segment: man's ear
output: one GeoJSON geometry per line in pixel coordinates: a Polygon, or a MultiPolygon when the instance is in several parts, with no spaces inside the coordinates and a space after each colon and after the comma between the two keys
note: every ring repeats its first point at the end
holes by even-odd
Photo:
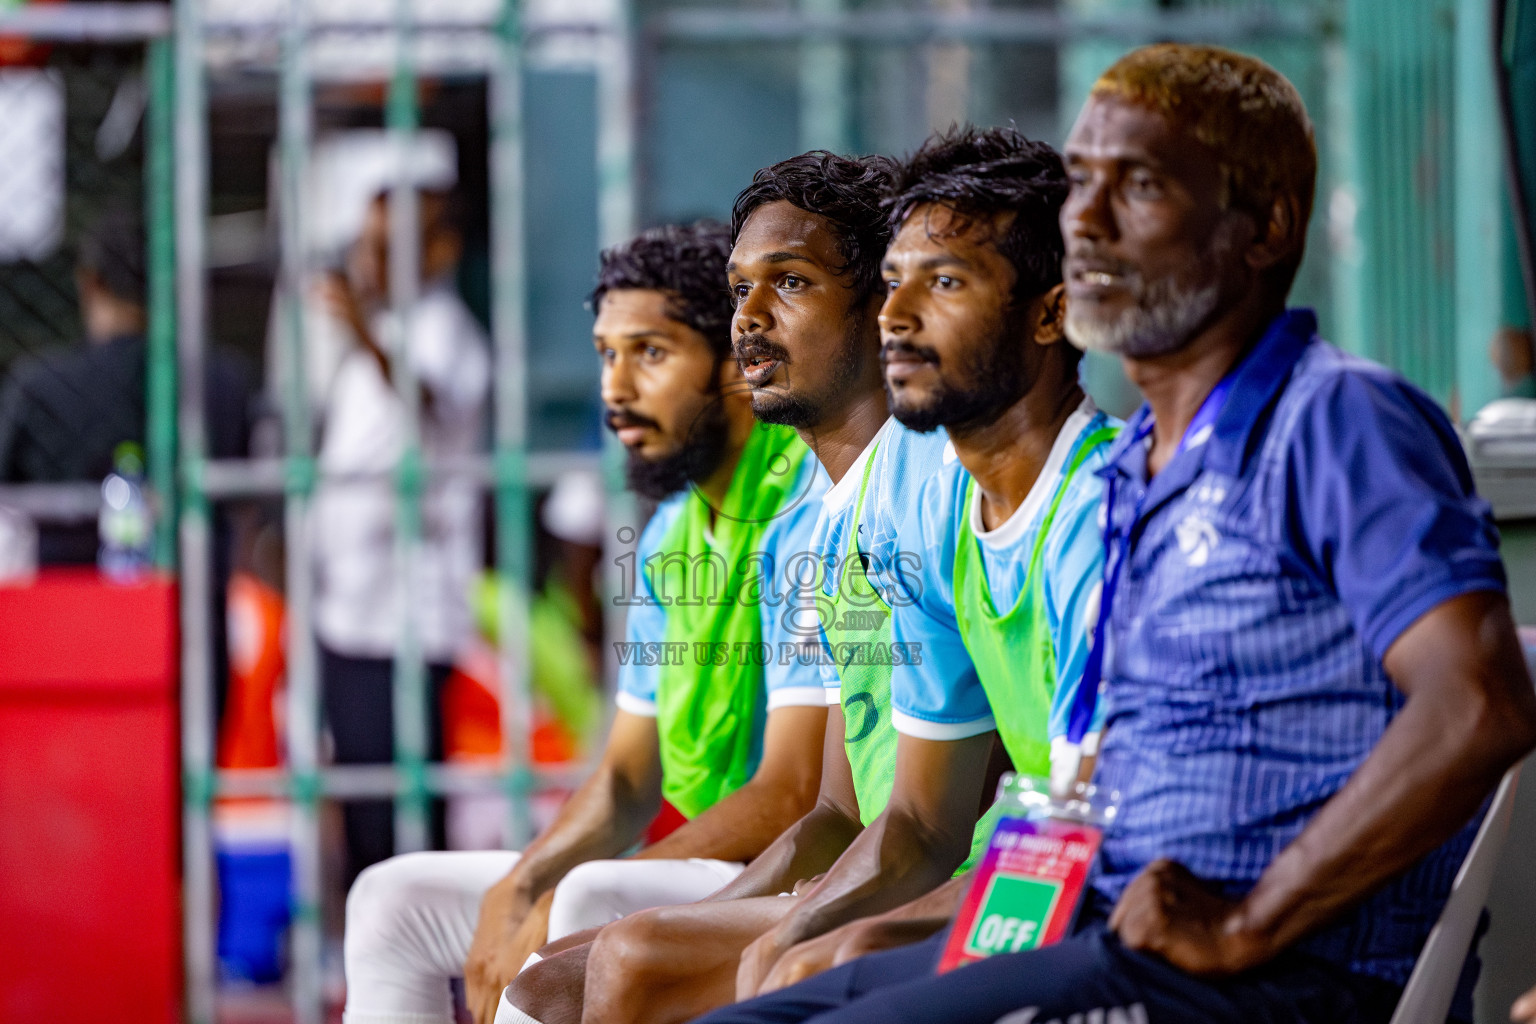
{"type": "Polygon", "coordinates": [[[1049,346],[1065,340],[1064,323],[1066,308],[1066,296],[1064,283],[1058,283],[1035,301],[1033,331],[1035,343],[1044,346],[1049,346]]]}
{"type": "Polygon", "coordinates": [[[1300,215],[1300,202],[1294,195],[1284,194],[1276,197],[1270,205],[1267,216],[1261,220],[1255,215],[1256,226],[1255,237],[1247,252],[1247,261],[1252,268],[1261,273],[1294,257],[1303,246],[1305,227],[1300,215]]]}

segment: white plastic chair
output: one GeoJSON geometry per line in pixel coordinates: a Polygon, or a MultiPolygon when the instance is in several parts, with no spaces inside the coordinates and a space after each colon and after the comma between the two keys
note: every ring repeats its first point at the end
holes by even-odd
{"type": "Polygon", "coordinates": [[[1480,916],[1486,902],[1511,819],[1520,764],[1507,771],[1471,847],[1456,876],[1449,898],[1415,965],[1390,1024],[1445,1024],[1462,968],[1480,916]]]}

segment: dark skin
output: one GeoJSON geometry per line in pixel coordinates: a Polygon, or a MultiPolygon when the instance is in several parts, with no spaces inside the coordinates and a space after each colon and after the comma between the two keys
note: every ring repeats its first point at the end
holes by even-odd
{"type": "MultiPolygon", "coordinates": [[[[491,1024],[503,988],[515,978],[529,954],[545,944],[553,889],[569,870],[585,861],[616,857],[636,842],[661,805],[662,768],[655,720],[618,710],[603,756],[595,772],[562,808],[553,825],[529,845],[512,871],[483,897],[475,938],[465,964],[466,998],[477,1024],[491,1024]]],[[[668,315],[667,295],[650,290],[615,290],[604,297],[594,329],[594,345],[602,364],[601,393],[609,412],[622,414],[619,439],[643,458],[661,458],[675,453],[708,403],[723,402],[729,441],[722,465],[698,485],[717,502],[723,497],[754,420],[734,362],[718,360],[707,339],[668,315]]],[[[641,850],[638,858],[750,860],[811,806],[819,783],[819,752],[826,715],[821,708],[783,707],[769,714],[759,769],[746,784],[656,844],[641,850]]]]}
{"type": "Polygon", "coordinates": [[[840,480],[888,417],[878,358],[879,340],[875,319],[881,300],[879,293],[862,298],[854,294],[842,269],[844,262],[827,219],[780,200],[757,208],[745,221],[728,263],[729,283],[738,307],[732,330],[739,360],[747,353],[743,339],[758,335],[782,352],[784,359],[758,365],[743,360],[743,371],[754,392],[754,408],[759,410],[780,395],[791,394],[816,408],[815,426],[799,430],[834,482],[840,480]],[[862,314],[864,328],[850,345],[848,335],[851,319],[862,314]]]}
{"type": "MultiPolygon", "coordinates": [[[[1180,864],[1165,859],[1152,864],[1127,887],[1109,922],[1127,947],[1155,953],[1192,974],[1222,977],[1260,965],[1359,902],[1457,832],[1508,769],[1536,745],[1536,701],[1504,594],[1478,591],[1442,602],[1411,624],[1385,652],[1383,667],[1408,700],[1366,760],[1295,841],[1278,854],[1246,897],[1233,901],[1216,894],[1180,864]]],[[[1068,295],[1075,310],[1110,321],[1135,306],[1134,274],[1149,282],[1189,271],[1223,231],[1237,240],[1228,260],[1207,269],[1204,284],[1219,286],[1217,306],[1176,350],[1147,357],[1124,356],[1125,371],[1144,393],[1156,419],[1149,459],[1151,473],[1164,468],[1204,398],[1283,308],[1289,275],[1278,271],[1300,254],[1304,228],[1298,197],[1278,194],[1266,211],[1242,211],[1223,205],[1218,155],[1153,110],[1111,99],[1090,99],[1067,141],[1066,160],[1073,188],[1062,213],[1068,295]],[[1129,267],[1130,275],[1103,271],[1129,267]]]]}
{"type": "Polygon", "coordinates": [[[778,893],[808,889],[810,879],[829,869],[861,829],[857,800],[843,743],[844,725],[840,707],[830,706],[827,714],[820,793],[812,810],[786,830],[734,880],[703,902],[638,912],[601,929],[580,965],[585,978],[582,1000],[573,1005],[566,996],[573,989],[574,956],[536,965],[519,977],[517,1005],[546,1024],[566,1024],[577,1019],[598,1024],[678,1024],[733,1000],[741,951],[792,910],[799,897],[780,897],[778,893]]]}
{"type": "MultiPolygon", "coordinates": [[[[829,869],[862,827],[843,742],[844,724],[840,707],[827,712],[820,788],[815,805],[752,861],[742,875],[701,904],[641,912],[602,929],[590,952],[580,959],[573,953],[531,968],[518,981],[518,1006],[549,1024],[573,1019],[569,997],[577,972],[585,974],[583,1019],[605,1023],[684,1020],[730,1000],[740,950],[787,911],[795,900],[776,896],[829,869]],[[664,958],[652,954],[658,947],[669,951],[664,958]]],[[[758,338],[780,356],[770,366],[747,359],[743,364],[756,408],[788,396],[815,413],[812,423],[798,430],[834,481],[841,479],[889,416],[880,373],[877,314],[882,296],[857,294],[845,272],[830,221],[782,201],[759,206],[746,220],[728,263],[729,281],[738,307],[732,330],[738,357],[762,350],[758,338]]]]}
{"type": "MultiPolygon", "coordinates": [[[[946,424],[960,461],[977,479],[985,525],[995,529],[1018,509],[1034,485],[1065,422],[1084,399],[1062,332],[1060,286],[1021,305],[1013,296],[1017,271],[996,246],[1011,224],[1011,212],[984,219],[963,217],[944,206],[919,206],[903,222],[881,266],[887,293],[878,319],[885,348],[885,374],[896,410],[936,408],[942,393],[979,393],[996,350],[1022,350],[1021,391],[971,422],[946,424]]],[[[961,740],[939,741],[899,736],[894,790],[887,810],[857,837],[830,872],[780,924],[749,947],[741,959],[737,995],[744,998],[790,985],[851,955],[893,941],[912,941],[936,931],[935,919],[952,911],[961,889],[948,879],[968,853],[994,733],[990,731],[961,740]]]]}

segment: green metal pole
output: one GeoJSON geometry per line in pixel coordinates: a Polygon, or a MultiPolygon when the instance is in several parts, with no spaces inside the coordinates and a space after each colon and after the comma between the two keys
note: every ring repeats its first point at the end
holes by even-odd
{"type": "Polygon", "coordinates": [[[396,799],[395,848],[399,853],[425,850],[429,844],[426,768],[428,707],[421,636],[416,619],[413,589],[422,557],[422,502],[424,490],[424,472],[420,436],[421,396],[410,356],[414,310],[420,290],[420,200],[413,172],[413,146],[419,123],[417,84],[413,50],[415,7],[411,0],[396,0],[394,34],[397,61],[387,97],[386,128],[392,140],[396,177],[389,194],[389,284],[393,331],[389,349],[391,372],[406,414],[406,441],[396,472],[395,600],[399,631],[393,666],[395,761],[406,782],[396,799]]]}
{"type": "Polygon", "coordinates": [[[1347,144],[1358,175],[1351,197],[1356,204],[1354,232],[1359,241],[1358,344],[1363,353],[1400,371],[1443,403],[1450,403],[1455,385],[1457,292],[1453,123],[1457,114],[1452,78],[1456,56],[1439,6],[1431,0],[1385,5],[1366,0],[1348,0],[1345,7],[1345,48],[1349,71],[1347,96],[1354,133],[1347,144]]]}
{"type": "Polygon", "coordinates": [[[215,890],[210,812],[214,738],[210,612],[212,595],[210,514],[202,473],[205,445],[203,367],[206,327],[206,231],[208,190],[208,126],[204,75],[202,5],[200,0],[177,0],[174,8],[175,46],[174,201],[176,280],[177,413],[180,513],[181,710],[183,791],[183,899],[187,1018],[190,1024],[214,1024],[216,965],[214,919],[215,890]]]}
{"type": "Polygon", "coordinates": [[[1505,187],[1503,161],[1495,158],[1504,145],[1491,53],[1492,17],[1487,0],[1458,0],[1456,29],[1455,170],[1455,326],[1457,385],[1462,421],[1500,395],[1500,384],[1488,351],[1495,332],[1508,320],[1505,285],[1511,263],[1517,260],[1506,225],[1510,216],[1505,187]]]}
{"type": "Polygon", "coordinates": [[[491,124],[491,195],[493,282],[492,334],[495,353],[494,453],[496,548],[503,746],[510,802],[509,839],[518,847],[533,834],[529,802],[533,781],[530,764],[531,704],[528,611],[531,606],[531,517],[527,478],[528,417],[527,282],[522,90],[523,41],[519,0],[504,0],[499,30],[500,56],[490,80],[491,124]]]}
{"type": "Polygon", "coordinates": [[[148,251],[147,327],[147,464],[149,480],[159,501],[154,550],[155,563],[163,572],[174,568],[176,549],[176,319],[175,300],[174,121],[175,69],[172,45],[168,39],[154,39],[147,43],[145,69],[148,92],[146,119],[145,197],[148,251]]]}
{"type": "MultiPolygon", "coordinates": [[[[599,243],[604,248],[623,243],[634,235],[639,215],[636,140],[640,131],[633,9],[629,0],[612,0],[612,21],[596,63],[598,85],[599,243]]],[[[627,609],[613,599],[624,590],[622,555],[633,550],[637,535],[638,511],[633,494],[626,489],[624,472],[625,450],[610,432],[605,432],[602,460],[607,530],[603,539],[603,628],[606,639],[616,640],[624,636],[627,609]]],[[[610,693],[616,690],[619,667],[616,645],[610,643],[603,652],[604,682],[610,693]]]]}
{"type": "MultiPolygon", "coordinates": [[[[800,142],[802,150],[824,149],[837,153],[849,153],[853,147],[851,124],[853,104],[851,99],[849,46],[841,37],[829,35],[823,38],[807,37],[801,44],[800,69],[800,142]]],[[[801,10],[807,15],[834,18],[844,13],[845,0],[800,0],[801,10]]]]}
{"type": "Polygon", "coordinates": [[[290,935],[290,991],[296,1024],[319,1024],[323,1019],[321,904],[322,878],[318,769],[320,751],[319,686],[313,619],[312,501],[315,483],[314,434],[307,368],[304,307],[309,281],[306,186],[312,132],[310,71],[308,61],[309,5],[306,0],[291,0],[280,52],[278,109],[280,189],[280,314],[286,371],[282,396],[287,466],[284,503],[288,619],[285,741],[292,798],[289,827],[292,862],[292,925],[290,935]]]}

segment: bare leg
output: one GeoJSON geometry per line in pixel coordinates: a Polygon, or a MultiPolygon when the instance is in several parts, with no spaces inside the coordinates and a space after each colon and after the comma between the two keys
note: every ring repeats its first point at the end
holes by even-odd
{"type": "MultiPolygon", "coordinates": [[[[588,963],[582,1020],[588,1024],[679,1024],[735,1000],[736,973],[743,949],[785,917],[799,901],[796,896],[728,900],[658,908],[634,914],[601,930],[588,963]]],[[[535,1014],[543,1024],[558,1023],[535,1014]]]]}
{"type": "Polygon", "coordinates": [[[593,945],[585,942],[551,954],[521,972],[504,993],[503,1000],[542,1024],[580,1024],[582,1013],[582,999],[587,959],[593,945]]]}
{"type": "Polygon", "coordinates": [[[541,960],[550,958],[556,954],[575,947],[587,945],[593,941],[600,932],[601,928],[592,928],[569,934],[561,938],[547,943],[536,951],[541,960]]]}

